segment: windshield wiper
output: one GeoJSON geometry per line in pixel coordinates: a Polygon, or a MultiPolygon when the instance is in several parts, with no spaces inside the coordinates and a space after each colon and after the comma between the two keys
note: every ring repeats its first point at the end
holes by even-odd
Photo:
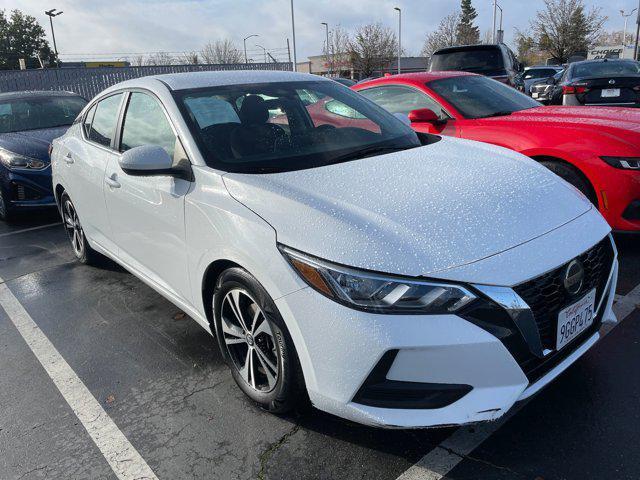
{"type": "Polygon", "coordinates": [[[508,116],[512,114],[514,112],[512,111],[499,111],[490,114],[481,116],[475,118],[487,118],[504,116],[508,116]]]}
{"type": "Polygon", "coordinates": [[[391,153],[407,149],[412,147],[386,146],[372,146],[370,147],[364,148],[335,158],[330,161],[330,163],[337,163],[364,158],[368,157],[387,153],[391,153]]]}

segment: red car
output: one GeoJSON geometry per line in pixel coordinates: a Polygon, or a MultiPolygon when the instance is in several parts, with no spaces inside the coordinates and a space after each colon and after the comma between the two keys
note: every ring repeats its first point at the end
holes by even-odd
{"type": "Polygon", "coordinates": [[[583,192],[597,206],[615,231],[640,232],[640,109],[625,108],[544,106],[527,96],[496,81],[474,74],[459,72],[431,72],[425,73],[395,75],[358,84],[352,88],[393,113],[408,115],[412,127],[419,132],[448,135],[490,143],[511,149],[537,160],[583,192]]]}

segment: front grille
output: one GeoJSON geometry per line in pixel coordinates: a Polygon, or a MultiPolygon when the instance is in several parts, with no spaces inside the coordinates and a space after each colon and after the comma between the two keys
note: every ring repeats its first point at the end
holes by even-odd
{"type": "Polygon", "coordinates": [[[563,286],[563,275],[566,268],[566,264],[548,273],[513,288],[516,292],[530,307],[534,315],[539,331],[543,347],[549,349],[555,348],[555,338],[558,313],[566,306],[592,289],[596,287],[596,307],[601,297],[609,275],[613,258],[613,249],[608,237],[594,247],[577,258],[583,263],[585,271],[584,283],[580,293],[577,297],[572,297],[563,286]]]}
{"type": "MultiPolygon", "coordinates": [[[[583,262],[585,274],[583,286],[578,296],[571,296],[565,289],[563,285],[563,275],[567,264],[513,288],[515,292],[528,304],[532,311],[539,331],[543,349],[555,350],[558,314],[564,308],[592,289],[596,288],[596,308],[603,297],[614,257],[614,251],[609,237],[605,237],[601,242],[577,258],[583,262]]],[[[535,380],[543,375],[549,369],[539,369],[544,364],[554,364],[569,354],[574,348],[568,346],[557,353],[553,353],[542,359],[531,356],[520,359],[520,365],[532,382],[532,375],[535,370],[535,380]]],[[[599,327],[601,315],[594,322],[594,326],[583,333],[580,338],[586,337],[599,327]]],[[[582,342],[577,337],[572,343],[576,346],[582,342]]]]}

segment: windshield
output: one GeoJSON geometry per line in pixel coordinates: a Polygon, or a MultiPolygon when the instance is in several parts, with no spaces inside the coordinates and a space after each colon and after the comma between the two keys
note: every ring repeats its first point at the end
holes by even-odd
{"type": "Polygon", "coordinates": [[[363,97],[336,82],[321,81],[317,82],[290,82],[225,86],[175,92],[176,99],[209,166],[227,171],[257,173],[303,169],[362,158],[371,155],[421,146],[417,135],[404,123],[363,97]]]}
{"type": "Polygon", "coordinates": [[[512,88],[497,81],[485,77],[468,75],[437,80],[427,83],[429,87],[452,105],[463,115],[467,118],[481,118],[493,116],[506,115],[518,111],[541,106],[538,102],[512,88]]]}
{"type": "Polygon", "coordinates": [[[474,49],[447,51],[434,54],[431,60],[431,71],[466,71],[488,75],[503,75],[506,73],[502,51],[498,48],[472,48],[474,49]]]}
{"type": "Polygon", "coordinates": [[[0,101],[0,133],[16,132],[29,130],[42,129],[71,125],[76,117],[87,103],[84,99],[78,96],[35,96],[31,97],[0,101]]]}
{"type": "Polygon", "coordinates": [[[597,77],[606,77],[624,75],[636,75],[640,74],[640,62],[624,61],[604,61],[602,62],[595,62],[591,63],[575,64],[573,68],[572,75],[573,78],[597,77]]]}

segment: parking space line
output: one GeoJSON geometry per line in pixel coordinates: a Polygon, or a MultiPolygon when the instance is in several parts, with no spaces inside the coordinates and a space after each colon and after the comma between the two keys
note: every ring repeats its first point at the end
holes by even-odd
{"type": "MultiPolygon", "coordinates": [[[[472,428],[461,427],[407,470],[400,475],[396,480],[441,480],[473,451],[485,441],[507,421],[527,404],[530,398],[517,405],[497,421],[477,425],[472,428]]],[[[614,312],[618,318],[618,322],[621,322],[638,308],[640,308],[640,284],[624,296],[616,296],[616,302],[613,307],[614,312]]],[[[612,330],[607,330],[603,335],[607,334],[612,330]]]]}
{"type": "Polygon", "coordinates": [[[61,222],[55,222],[57,223],[53,223],[34,227],[19,230],[15,231],[7,232],[0,234],[0,237],[4,237],[32,231],[48,228],[61,225],[61,222]]]}
{"type": "Polygon", "coordinates": [[[108,415],[96,399],[33,320],[0,277],[0,305],[14,325],[86,430],[116,475],[121,480],[148,479],[158,479],[153,471],[108,415]]]}

